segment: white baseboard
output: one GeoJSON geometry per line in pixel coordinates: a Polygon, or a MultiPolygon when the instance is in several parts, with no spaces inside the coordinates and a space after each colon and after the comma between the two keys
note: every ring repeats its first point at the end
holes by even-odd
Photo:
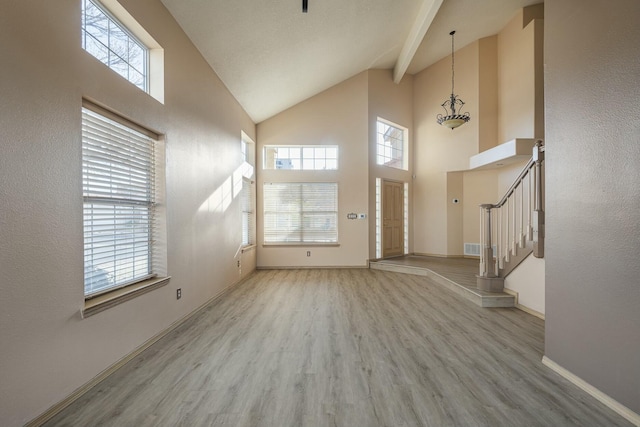
{"type": "Polygon", "coordinates": [[[352,265],[330,266],[324,266],[320,265],[316,266],[315,265],[311,266],[257,266],[255,270],[300,270],[323,269],[368,269],[369,267],[367,261],[367,265],[352,265]]]}
{"type": "Polygon", "coordinates": [[[640,427],[640,415],[615,400],[577,376],[551,360],[545,356],[543,356],[542,361],[543,364],[563,377],[593,397],[636,426],[640,427]]]}
{"type": "Polygon", "coordinates": [[[530,308],[519,303],[519,293],[511,289],[504,288],[503,292],[514,296],[515,300],[514,307],[543,320],[545,320],[545,314],[530,308]]]}
{"type": "MultiPolygon", "coordinates": [[[[130,353],[101,372],[88,382],[77,389],[71,394],[58,403],[51,407],[46,411],[23,426],[26,427],[39,427],[55,416],[98,384],[141,353],[155,343],[210,304],[223,296],[233,288],[246,279],[243,278],[230,285],[203,304],[183,317],[172,323],[169,327],[152,337],[130,353]]],[[[251,274],[247,274],[247,277],[251,274]]]]}

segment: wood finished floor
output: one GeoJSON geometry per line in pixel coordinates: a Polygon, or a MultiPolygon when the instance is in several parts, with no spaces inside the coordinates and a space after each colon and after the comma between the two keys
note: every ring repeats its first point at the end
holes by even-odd
{"type": "Polygon", "coordinates": [[[544,322],[516,309],[482,309],[419,276],[362,269],[260,271],[207,307],[80,398],[45,425],[50,426],[350,426],[630,426],[628,422],[542,365],[544,322]]]}
{"type": "Polygon", "coordinates": [[[463,286],[472,288],[476,288],[477,283],[476,276],[479,272],[479,259],[420,256],[406,255],[401,257],[386,259],[383,262],[392,264],[423,268],[431,270],[438,274],[463,286]]]}

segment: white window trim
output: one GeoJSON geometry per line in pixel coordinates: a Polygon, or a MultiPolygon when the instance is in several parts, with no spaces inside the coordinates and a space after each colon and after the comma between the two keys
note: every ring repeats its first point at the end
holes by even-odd
{"type": "Polygon", "coordinates": [[[82,107],[149,136],[155,140],[155,156],[154,160],[155,174],[155,215],[152,233],[154,239],[151,262],[153,274],[149,277],[144,277],[130,284],[111,288],[102,292],[85,296],[85,302],[82,312],[82,317],[87,317],[124,302],[165,285],[169,283],[170,277],[166,273],[166,225],[164,199],[164,164],[165,160],[164,153],[164,144],[161,136],[87,100],[83,100],[82,107]]]}

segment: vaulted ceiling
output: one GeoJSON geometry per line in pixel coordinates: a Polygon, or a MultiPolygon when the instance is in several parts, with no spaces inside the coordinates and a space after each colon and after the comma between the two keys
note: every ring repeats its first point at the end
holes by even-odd
{"type": "Polygon", "coordinates": [[[308,0],[308,13],[302,13],[302,0],[161,0],[231,92],[255,122],[260,122],[362,71],[373,68],[394,69],[397,81],[404,73],[415,74],[450,54],[451,44],[449,32],[456,29],[456,49],[483,37],[498,33],[520,8],[543,0],[308,0]]]}

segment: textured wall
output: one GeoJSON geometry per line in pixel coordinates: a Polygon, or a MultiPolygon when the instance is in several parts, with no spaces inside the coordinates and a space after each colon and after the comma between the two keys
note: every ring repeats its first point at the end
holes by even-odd
{"type": "MultiPolygon", "coordinates": [[[[134,87],[81,49],[79,1],[46,2],[27,0],[0,3],[0,108],[0,276],[0,426],[19,426],[39,415],[137,347],[239,279],[235,255],[241,240],[239,201],[233,199],[224,212],[205,203],[241,163],[240,144],[241,130],[255,138],[255,127],[158,0],[129,0],[121,2],[165,50],[165,105],[134,87]],[[169,285],[86,319],[79,317],[83,302],[83,254],[80,110],[83,95],[167,136],[167,224],[169,285]],[[183,297],[177,302],[174,289],[182,287],[183,297]]],[[[251,269],[250,259],[242,269],[251,269]]]]}
{"type": "MultiPolygon", "coordinates": [[[[368,113],[369,121],[368,125],[369,195],[369,258],[374,259],[376,254],[375,250],[376,240],[375,233],[376,219],[375,215],[376,209],[376,196],[375,191],[376,177],[400,182],[409,183],[409,198],[410,202],[409,211],[411,212],[413,181],[412,176],[414,168],[414,143],[412,99],[413,95],[413,76],[406,74],[398,85],[393,82],[392,70],[368,70],[368,113]],[[377,165],[376,153],[377,130],[376,125],[379,117],[390,121],[408,129],[408,171],[377,165]]],[[[410,214],[409,219],[409,235],[412,236],[412,219],[410,214]]],[[[413,251],[411,237],[409,252],[413,251]]]]}
{"type": "Polygon", "coordinates": [[[347,212],[366,213],[368,208],[367,195],[367,73],[364,72],[321,93],[257,125],[258,140],[257,144],[259,172],[256,189],[258,196],[258,245],[257,262],[260,267],[296,266],[366,266],[368,257],[368,225],[370,220],[347,220],[347,212]],[[338,182],[338,220],[339,246],[263,246],[262,204],[261,200],[262,188],[265,182],[285,182],[290,180],[316,182],[338,182]],[[261,170],[265,145],[339,145],[339,170],[333,171],[261,170]],[[305,256],[310,249],[311,257],[305,256]]]}
{"type": "MultiPolygon", "coordinates": [[[[465,101],[464,111],[468,111],[472,118],[470,122],[454,130],[449,129],[437,124],[436,115],[445,111],[439,106],[450,95],[451,67],[451,57],[447,57],[414,76],[414,95],[413,99],[414,115],[414,157],[415,177],[413,190],[414,240],[414,249],[415,253],[445,255],[462,253],[461,242],[450,248],[447,233],[448,225],[447,172],[464,170],[468,168],[469,157],[478,153],[479,141],[478,99],[479,93],[478,73],[479,65],[479,43],[475,42],[456,51],[455,59],[456,71],[456,81],[455,92],[465,101]]],[[[452,220],[457,221],[459,216],[457,212],[452,220]]]]}
{"type": "Polygon", "coordinates": [[[546,301],[546,356],[550,359],[634,411],[640,414],[640,263],[637,256],[640,251],[640,174],[637,167],[640,162],[640,84],[640,27],[637,22],[640,11],[640,3],[635,0],[595,1],[566,0],[546,3],[545,29],[546,155],[547,180],[546,301]]]}

